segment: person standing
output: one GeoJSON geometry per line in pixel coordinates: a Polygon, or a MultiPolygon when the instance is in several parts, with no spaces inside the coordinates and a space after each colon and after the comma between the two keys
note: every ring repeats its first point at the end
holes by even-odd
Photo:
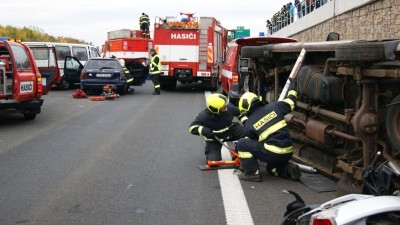
{"type": "Polygon", "coordinates": [[[301,9],[301,5],[299,0],[295,0],[295,6],[297,9],[297,16],[299,20],[302,16],[301,9]]]}
{"type": "Polygon", "coordinates": [[[288,8],[289,6],[289,14],[290,18],[289,19],[289,23],[293,23],[294,22],[295,6],[291,3],[293,2],[290,2],[288,8]]]}
{"type": "Polygon", "coordinates": [[[149,35],[149,25],[150,21],[148,15],[143,12],[139,19],[140,27],[140,28],[142,31],[143,37],[148,37],[149,35]]]}
{"type": "Polygon", "coordinates": [[[161,62],[159,57],[155,49],[151,49],[150,52],[151,56],[150,65],[150,73],[154,87],[155,91],[154,89],[153,95],[160,95],[160,82],[159,82],[161,74],[161,62]]]}

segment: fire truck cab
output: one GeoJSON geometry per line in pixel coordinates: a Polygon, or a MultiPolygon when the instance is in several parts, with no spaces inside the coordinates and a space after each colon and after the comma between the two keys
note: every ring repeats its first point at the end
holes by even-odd
{"type": "Polygon", "coordinates": [[[5,110],[8,112],[17,112],[23,114],[25,119],[32,120],[36,118],[36,115],[40,113],[43,102],[42,95],[45,95],[60,76],[55,52],[55,48],[41,47],[31,49],[24,44],[14,42],[10,42],[6,40],[0,40],[0,110],[5,110]]]}
{"type": "Polygon", "coordinates": [[[160,79],[161,89],[174,89],[178,81],[183,84],[201,81],[203,86],[212,90],[217,90],[219,82],[219,74],[224,58],[224,51],[227,44],[228,31],[220,23],[216,18],[210,17],[202,17],[198,18],[193,16],[195,14],[189,14],[181,13],[181,15],[186,15],[187,18],[178,19],[174,17],[158,18],[155,19],[154,35],[154,41],[155,49],[160,57],[162,68],[162,73],[160,79]]]}
{"type": "MultiPolygon", "coordinates": [[[[260,37],[253,37],[249,38],[244,38],[236,39],[232,41],[228,44],[227,49],[226,59],[223,65],[221,73],[221,82],[222,90],[223,94],[228,95],[231,102],[233,103],[237,103],[239,98],[244,92],[249,91],[248,82],[245,81],[245,79],[250,79],[246,76],[241,76],[241,71],[246,70],[250,70],[254,69],[254,65],[249,64],[250,60],[241,60],[241,48],[245,46],[258,46],[274,44],[290,42],[294,42],[297,40],[286,38],[260,37]]],[[[249,50],[256,51],[254,54],[262,54],[264,53],[257,48],[249,50]]],[[[263,71],[258,71],[261,73],[263,71]]]]}

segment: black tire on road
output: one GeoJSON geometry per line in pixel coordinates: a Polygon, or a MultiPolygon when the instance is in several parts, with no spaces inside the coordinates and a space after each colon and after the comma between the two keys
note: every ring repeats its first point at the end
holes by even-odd
{"type": "Polygon", "coordinates": [[[386,114],[386,127],[388,136],[392,145],[392,149],[397,152],[400,151],[400,99],[400,95],[397,95],[392,101],[392,103],[399,103],[389,106],[389,107],[386,114]]]}
{"type": "Polygon", "coordinates": [[[337,184],[337,188],[336,195],[337,197],[353,193],[360,194],[361,194],[362,190],[362,189],[361,185],[357,184],[355,184],[354,180],[351,174],[350,174],[343,172],[341,177],[337,184]]]}
{"type": "Polygon", "coordinates": [[[373,42],[365,42],[361,43],[356,43],[340,44],[336,46],[335,51],[335,57],[340,60],[357,61],[377,61],[384,60],[385,58],[384,45],[383,43],[373,42]]]}
{"type": "Polygon", "coordinates": [[[63,78],[62,78],[60,82],[59,87],[61,90],[67,90],[71,89],[72,85],[71,83],[67,81],[63,78]]]}
{"type": "Polygon", "coordinates": [[[264,50],[262,46],[246,46],[241,48],[241,58],[264,58],[264,50]]]}
{"type": "Polygon", "coordinates": [[[25,119],[28,120],[34,120],[35,119],[37,114],[26,113],[24,114],[23,114],[25,119]]]}

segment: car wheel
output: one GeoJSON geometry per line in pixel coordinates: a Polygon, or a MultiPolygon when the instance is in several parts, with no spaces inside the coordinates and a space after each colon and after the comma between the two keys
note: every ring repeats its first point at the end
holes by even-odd
{"type": "Polygon", "coordinates": [[[26,113],[24,114],[23,114],[25,119],[28,120],[34,120],[35,119],[37,114],[26,113]]]}
{"type": "Polygon", "coordinates": [[[335,57],[340,60],[357,61],[377,61],[384,60],[385,58],[384,44],[383,43],[373,42],[366,42],[362,43],[358,43],[342,44],[336,46],[335,51],[335,57]]]}
{"type": "Polygon", "coordinates": [[[389,107],[386,114],[386,127],[388,136],[392,145],[394,151],[400,151],[400,95],[398,95],[390,102],[394,105],[389,106],[389,107]]]}
{"type": "Polygon", "coordinates": [[[71,88],[72,87],[71,83],[67,81],[63,78],[62,77],[60,84],[59,83],[59,88],[63,90],[67,90],[71,88]]]}

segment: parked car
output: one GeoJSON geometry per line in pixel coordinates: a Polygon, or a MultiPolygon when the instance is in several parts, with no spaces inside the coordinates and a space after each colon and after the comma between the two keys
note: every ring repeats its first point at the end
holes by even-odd
{"type": "Polygon", "coordinates": [[[122,67],[118,60],[109,58],[94,58],[87,61],[81,72],[80,81],[81,88],[83,91],[94,90],[102,90],[104,85],[115,85],[119,94],[126,94],[129,87],[126,81],[125,76],[122,71],[122,67]]]}

